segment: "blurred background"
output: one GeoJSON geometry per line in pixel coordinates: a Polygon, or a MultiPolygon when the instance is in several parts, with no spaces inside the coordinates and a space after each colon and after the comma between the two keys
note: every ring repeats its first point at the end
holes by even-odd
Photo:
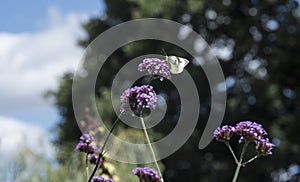
{"type": "MultiPolygon", "coordinates": [[[[269,138],[276,146],[272,156],[261,158],[241,170],[239,181],[300,181],[300,137],[298,133],[300,129],[300,64],[299,60],[300,14],[299,1],[289,0],[221,0],[217,1],[199,0],[143,0],[65,1],[43,1],[33,0],[29,2],[11,1],[3,2],[0,8],[0,69],[1,73],[0,82],[0,180],[11,181],[84,181],[85,174],[82,155],[73,151],[81,134],[74,117],[71,99],[72,78],[85,47],[102,32],[118,24],[132,19],[152,17],[170,19],[189,26],[203,37],[215,52],[226,76],[227,105],[223,124],[235,125],[239,120],[252,120],[262,124],[269,134],[269,138]]],[[[210,109],[210,92],[207,80],[199,62],[192,61],[186,68],[198,86],[201,103],[201,108],[197,127],[187,143],[171,156],[161,161],[164,171],[164,181],[231,181],[236,166],[226,146],[213,140],[205,150],[199,150],[197,146],[208,117],[210,109]]],[[[144,40],[131,43],[122,47],[113,53],[99,74],[95,92],[97,96],[98,109],[108,126],[112,123],[116,117],[111,107],[110,87],[114,76],[122,66],[135,57],[146,54],[160,54],[163,48],[168,54],[173,54],[193,60],[191,56],[178,47],[164,42],[152,40],[144,40]]],[[[168,94],[168,112],[164,121],[149,131],[153,140],[158,140],[168,134],[176,124],[176,120],[180,114],[177,106],[181,104],[173,87],[164,86],[156,92],[168,94]]],[[[136,166],[110,161],[108,169],[120,181],[139,181],[130,171],[136,166]]],[[[114,134],[132,141],[142,134],[121,123],[114,134]]],[[[240,147],[235,140],[232,144],[235,151],[240,151],[240,147]]],[[[83,120],[93,117],[92,111],[83,120]]]]}

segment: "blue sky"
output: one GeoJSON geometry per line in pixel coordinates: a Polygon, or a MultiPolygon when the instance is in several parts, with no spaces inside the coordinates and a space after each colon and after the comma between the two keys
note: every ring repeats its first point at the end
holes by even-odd
{"type": "Polygon", "coordinates": [[[81,24],[86,21],[92,16],[100,16],[104,10],[104,3],[100,0],[89,0],[91,1],[77,0],[70,1],[64,0],[33,0],[29,1],[11,0],[2,2],[0,8],[0,70],[1,74],[0,81],[0,88],[1,92],[0,97],[0,132],[8,121],[15,121],[24,124],[33,125],[49,131],[59,120],[59,115],[56,109],[51,102],[42,96],[49,89],[54,89],[58,87],[58,81],[60,76],[65,72],[69,70],[75,70],[78,65],[83,50],[76,45],[76,41],[80,38],[84,37],[85,33],[81,28],[81,24]]]}
{"type": "Polygon", "coordinates": [[[91,0],[87,1],[81,0],[71,0],[73,1],[65,0],[32,0],[28,1],[14,0],[10,0],[1,2],[0,11],[0,23],[1,21],[0,31],[16,33],[23,32],[34,31],[42,29],[46,26],[44,22],[47,17],[47,10],[51,7],[56,7],[60,11],[65,13],[70,12],[93,14],[97,14],[104,11],[104,6],[102,0],[91,0]]]}
{"type": "Polygon", "coordinates": [[[2,1],[0,8],[0,119],[0,155],[5,160],[0,162],[0,181],[5,178],[5,172],[13,161],[17,161],[22,147],[28,147],[34,151],[39,153],[52,155],[54,150],[50,140],[51,134],[50,129],[54,127],[60,119],[58,112],[54,105],[42,95],[49,89],[55,90],[59,85],[59,78],[67,71],[75,71],[78,65],[84,50],[77,45],[77,40],[84,37],[85,33],[81,26],[83,22],[87,21],[91,16],[98,16],[102,14],[104,10],[104,5],[98,0],[89,0],[91,1],[77,0],[70,1],[64,0],[33,0],[29,1],[13,0],[2,1]],[[35,150],[37,145],[42,146],[40,151],[35,150]]]}

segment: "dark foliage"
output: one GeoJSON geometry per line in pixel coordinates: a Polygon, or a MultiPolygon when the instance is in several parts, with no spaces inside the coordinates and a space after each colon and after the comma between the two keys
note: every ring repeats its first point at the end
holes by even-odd
{"type": "MultiPolygon", "coordinates": [[[[242,120],[252,120],[262,124],[269,134],[270,140],[277,145],[272,156],[263,158],[241,170],[240,181],[271,181],[270,173],[280,168],[286,168],[293,163],[300,164],[300,138],[298,134],[300,130],[300,101],[299,97],[300,89],[300,41],[300,31],[299,20],[300,12],[297,2],[292,0],[284,0],[280,1],[272,0],[261,1],[257,0],[226,0],[212,1],[206,0],[202,1],[194,0],[155,0],[151,1],[129,0],[106,0],[106,11],[104,17],[93,17],[83,26],[89,36],[85,39],[79,41],[80,46],[85,47],[102,32],[115,25],[136,18],[154,17],[170,19],[185,24],[191,25],[195,31],[200,33],[211,46],[222,48],[232,48],[232,54],[228,56],[219,55],[219,60],[223,69],[226,79],[229,83],[226,114],[223,122],[233,125],[242,120]]],[[[187,68],[200,88],[201,112],[197,128],[187,143],[177,152],[163,161],[166,167],[165,176],[166,181],[178,182],[185,181],[230,181],[233,175],[235,165],[226,147],[216,142],[212,142],[206,149],[200,151],[197,146],[210,109],[210,93],[205,76],[200,67],[190,64],[187,68]]],[[[100,79],[97,88],[104,86],[109,87],[114,74],[127,60],[144,54],[153,53],[159,54],[163,47],[170,54],[183,55],[188,56],[184,51],[175,46],[158,41],[140,41],[125,46],[118,50],[110,57],[116,64],[105,65],[104,73],[100,73],[108,79],[100,79]]],[[[77,126],[72,113],[71,96],[71,78],[67,73],[61,83],[61,87],[54,93],[57,107],[61,112],[62,120],[58,127],[59,129],[57,143],[62,145],[62,141],[77,141],[79,136],[77,126]]],[[[175,114],[177,109],[172,107],[178,105],[177,95],[171,92],[170,87],[161,88],[170,96],[170,116],[175,114]]],[[[171,122],[171,116],[167,120],[155,127],[156,131],[166,135],[176,123],[171,122]]],[[[233,150],[241,149],[236,145],[233,150]]],[[[100,98],[101,93],[97,93],[100,98]]]]}

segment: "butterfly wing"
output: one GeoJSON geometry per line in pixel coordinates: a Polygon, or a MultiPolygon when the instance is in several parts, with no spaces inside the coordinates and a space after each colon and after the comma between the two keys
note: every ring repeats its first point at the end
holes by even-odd
{"type": "Polygon", "coordinates": [[[177,57],[179,61],[178,62],[178,69],[179,67],[178,71],[179,73],[183,72],[184,68],[189,62],[187,59],[179,57],[177,57]]]}
{"type": "Polygon", "coordinates": [[[170,70],[171,73],[173,74],[177,74],[179,72],[178,61],[177,57],[175,56],[167,56],[166,59],[169,64],[170,70]]]}
{"type": "Polygon", "coordinates": [[[182,72],[183,72],[184,67],[190,62],[187,59],[175,56],[166,56],[166,60],[169,64],[170,68],[170,72],[173,74],[178,74],[182,72]]]}
{"type": "Polygon", "coordinates": [[[189,62],[190,61],[184,58],[178,57],[179,59],[180,64],[184,65],[183,66],[183,67],[187,66],[187,65],[189,62]]]}

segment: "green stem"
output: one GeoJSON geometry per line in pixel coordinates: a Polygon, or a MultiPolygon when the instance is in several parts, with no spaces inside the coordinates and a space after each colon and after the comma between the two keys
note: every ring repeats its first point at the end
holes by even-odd
{"type": "Polygon", "coordinates": [[[141,116],[140,118],[142,125],[147,141],[150,148],[150,150],[152,154],[154,161],[155,164],[157,168],[159,174],[161,178],[161,181],[164,182],[161,171],[160,172],[160,168],[157,162],[157,160],[152,146],[149,138],[147,130],[145,125],[144,120],[141,116]]]}
{"type": "Polygon", "coordinates": [[[115,121],[107,136],[101,149],[100,154],[103,154],[104,151],[110,136],[111,136],[111,135],[119,120],[119,116],[122,114],[120,114],[115,121]]]}
{"type": "Polygon", "coordinates": [[[151,75],[147,83],[145,84],[148,85],[149,85],[152,80],[154,80],[154,77],[151,75]]]}
{"type": "Polygon", "coordinates": [[[89,173],[88,160],[88,152],[87,152],[85,161],[86,163],[86,177],[88,181],[89,178],[89,173]]]}
{"type": "Polygon", "coordinates": [[[245,154],[246,149],[249,143],[250,142],[245,142],[244,146],[243,146],[239,161],[237,165],[237,166],[232,182],[236,182],[237,181],[241,166],[242,166],[243,159],[245,154]]]}
{"type": "Polygon", "coordinates": [[[225,143],[226,145],[229,149],[233,157],[236,164],[238,164],[239,163],[237,158],[231,146],[230,145],[230,144],[227,140],[225,143]]]}
{"type": "Polygon", "coordinates": [[[253,161],[259,157],[261,156],[259,155],[257,155],[247,161],[243,163],[242,164],[243,167],[245,167],[245,166],[253,161]]]}
{"type": "Polygon", "coordinates": [[[117,124],[119,120],[119,118],[122,113],[121,112],[115,121],[114,121],[113,125],[108,134],[106,138],[102,147],[98,156],[98,160],[94,169],[89,179],[88,178],[88,182],[92,182],[91,181],[95,174],[97,170],[100,163],[101,159],[103,155],[104,150],[107,144],[108,140],[117,124]]]}
{"type": "Polygon", "coordinates": [[[89,169],[90,168],[86,167],[86,176],[88,182],[89,176],[89,169]]]}
{"type": "Polygon", "coordinates": [[[234,176],[234,177],[232,181],[232,182],[236,182],[238,177],[241,166],[240,162],[239,164],[238,162],[237,166],[234,176]]]}
{"type": "Polygon", "coordinates": [[[243,146],[240,158],[239,163],[241,164],[243,160],[247,146],[248,146],[249,142],[245,142],[244,146],[243,146]]]}

